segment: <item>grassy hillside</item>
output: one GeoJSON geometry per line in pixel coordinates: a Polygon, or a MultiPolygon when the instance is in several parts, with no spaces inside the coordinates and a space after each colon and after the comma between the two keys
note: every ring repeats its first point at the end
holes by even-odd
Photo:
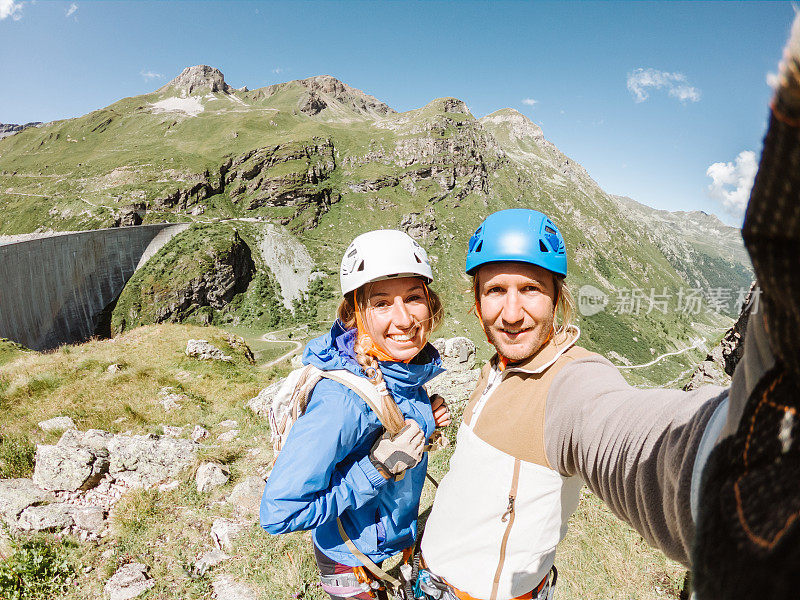
{"type": "MultiPolygon", "coordinates": [[[[728,315],[703,310],[691,315],[675,311],[675,297],[681,288],[694,287],[698,272],[709,285],[732,285],[746,279],[749,272],[709,250],[688,254],[656,232],[646,219],[631,218],[631,212],[597,186],[586,171],[544,138],[543,131],[518,112],[505,108],[477,121],[461,100],[443,97],[415,110],[398,114],[370,97],[325,76],[245,92],[187,88],[177,80],[150,94],[126,99],[82,117],[28,129],[0,141],[0,208],[6,216],[0,225],[0,234],[23,233],[41,229],[79,229],[108,225],[124,206],[137,202],[146,209],[145,222],[186,221],[205,223],[234,218],[244,238],[248,220],[286,225],[307,248],[323,277],[319,283],[326,292],[313,293],[305,313],[329,319],[336,303],[329,293],[339,288],[336,275],[342,252],[355,234],[426,219],[431,233],[421,240],[431,254],[436,282],[448,308],[443,333],[483,339],[476,321],[470,315],[469,282],[463,274],[466,240],[489,212],[512,207],[531,207],[549,214],[563,231],[569,255],[569,283],[575,291],[589,283],[608,294],[612,302],[604,314],[579,319],[585,346],[604,354],[614,351],[633,363],[645,363],[664,353],[680,350],[701,334],[711,346],[731,322],[728,315]],[[632,289],[670,293],[673,302],[666,314],[643,307],[639,314],[614,311],[617,297],[632,289]]],[[[275,291],[268,265],[262,265],[249,286],[260,285],[256,303],[240,295],[241,310],[271,326],[289,322],[268,307],[275,291]]],[[[180,261],[165,248],[154,265],[132,282],[140,288],[124,292],[124,304],[141,302],[140,294],[168,282],[180,261]]],[[[704,355],[699,350],[632,375],[633,380],[644,384],[672,381],[704,355]]],[[[479,356],[487,357],[491,350],[483,345],[479,356]]]]}
{"type": "MultiPolygon", "coordinates": [[[[211,440],[224,430],[222,420],[235,419],[241,434],[229,445],[211,441],[200,453],[199,461],[213,460],[229,467],[232,481],[207,495],[197,493],[191,470],[180,477],[180,485],[171,491],[143,490],[127,493],[114,508],[111,533],[97,544],[80,544],[68,536],[59,540],[46,536],[26,540],[27,549],[0,544],[0,551],[11,557],[0,561],[0,585],[5,572],[15,572],[38,559],[39,568],[57,566],[47,580],[32,575],[25,600],[36,597],[34,583],[41,586],[43,596],[79,600],[102,597],[104,583],[121,565],[132,561],[146,564],[157,585],[142,598],[199,600],[210,597],[213,577],[223,572],[256,587],[262,600],[292,597],[322,600],[326,597],[316,584],[316,573],[307,532],[270,537],[253,522],[236,541],[231,558],[201,577],[191,572],[195,559],[212,546],[209,531],[214,518],[231,516],[231,506],[223,500],[237,483],[266,467],[272,457],[267,423],[244,408],[244,402],[285,371],[266,370],[248,362],[240,344],[225,331],[211,327],[168,324],[136,328],[113,339],[63,347],[51,353],[26,353],[0,366],[0,410],[4,439],[13,433],[18,444],[53,443],[58,435],[41,433],[35,423],[60,414],[72,417],[80,429],[99,428],[114,432],[161,433],[165,426],[183,427],[183,437],[198,423],[211,431],[211,440]],[[235,358],[232,363],[202,362],[186,357],[183,352],[189,338],[205,338],[235,358]],[[157,400],[160,390],[167,385],[193,400],[166,414],[157,400]],[[118,370],[108,372],[111,364],[118,365],[118,370]],[[60,587],[70,577],[71,584],[60,587]]],[[[570,534],[559,549],[559,599],[620,597],[646,599],[676,598],[685,570],[645,545],[640,537],[616,519],[593,495],[586,493],[570,525],[570,534]]],[[[433,454],[430,469],[437,480],[445,473],[452,448],[433,454]]],[[[431,506],[434,489],[428,484],[423,494],[422,514],[431,506]]]]}

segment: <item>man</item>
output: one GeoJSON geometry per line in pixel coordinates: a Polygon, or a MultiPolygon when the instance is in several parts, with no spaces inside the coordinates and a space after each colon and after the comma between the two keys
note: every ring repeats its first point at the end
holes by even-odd
{"type": "Polygon", "coordinates": [[[796,598],[800,584],[800,356],[797,351],[800,330],[800,20],[798,16],[782,68],[760,170],[753,191],[743,232],[762,290],[764,313],[750,319],[744,355],[729,390],[711,386],[690,392],[635,389],[628,385],[610,362],[577,346],[578,330],[570,324],[571,297],[564,284],[567,262],[563,239],[554,223],[538,211],[517,209],[490,214],[468,242],[467,273],[473,276],[477,316],[497,353],[485,367],[466,408],[448,474],[442,479],[421,545],[424,570],[419,582],[431,596],[486,600],[548,597],[556,546],[563,537],[584,483],[653,545],[694,570],[699,599],[745,597],[796,598]]]}
{"type": "MultiPolygon", "coordinates": [[[[476,312],[497,354],[486,366],[465,410],[449,472],[440,485],[420,548],[428,569],[451,585],[457,595],[485,600],[537,597],[546,586],[559,541],[566,535],[567,521],[576,508],[584,481],[606,499],[618,515],[647,503],[660,516],[633,514],[641,518],[646,539],[663,547],[670,557],[686,560],[688,546],[671,538],[669,526],[676,521],[692,521],[688,502],[662,508],[657,487],[664,484],[671,495],[681,482],[687,501],[693,456],[688,456],[680,481],[660,481],[656,463],[629,468],[624,459],[632,441],[640,440],[655,430],[670,433],[699,417],[706,422],[722,397],[723,388],[709,387],[689,394],[675,390],[638,390],[627,385],[617,369],[607,360],[576,345],[579,331],[569,323],[572,300],[564,281],[567,271],[565,244],[556,224],[540,212],[523,208],[492,213],[480,226],[468,244],[467,273],[473,276],[476,312]],[[633,475],[645,475],[653,484],[633,491],[612,485],[633,475]],[[563,427],[581,434],[581,445],[564,447],[559,432],[563,427]],[[663,420],[650,419],[655,402],[662,406],[663,420]]],[[[649,447],[651,457],[674,448],[649,447]]]]}

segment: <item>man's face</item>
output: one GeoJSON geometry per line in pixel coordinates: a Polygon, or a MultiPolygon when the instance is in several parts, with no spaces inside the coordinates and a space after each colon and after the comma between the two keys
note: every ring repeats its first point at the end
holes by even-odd
{"type": "Polygon", "coordinates": [[[553,273],[543,268],[520,262],[501,262],[485,264],[477,271],[480,314],[487,336],[500,355],[513,362],[525,360],[538,351],[552,332],[555,308],[555,289],[553,273]]]}

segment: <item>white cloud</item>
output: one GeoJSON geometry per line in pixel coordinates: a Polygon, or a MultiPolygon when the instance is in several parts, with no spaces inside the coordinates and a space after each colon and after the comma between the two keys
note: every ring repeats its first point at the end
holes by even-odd
{"type": "Polygon", "coordinates": [[[766,84],[774,90],[778,89],[779,81],[779,77],[777,73],[769,72],[766,76],[766,84]]]}
{"type": "Polygon", "coordinates": [[[697,102],[701,99],[701,91],[697,88],[690,85],[685,75],[681,73],[671,73],[649,68],[637,68],[627,77],[627,87],[637,103],[643,102],[649,98],[648,88],[665,89],[671,97],[675,98],[684,103],[688,101],[697,102]]]}
{"type": "Polygon", "coordinates": [[[279,67],[275,67],[277,68],[272,69],[272,73],[276,74],[280,74],[286,71],[286,69],[279,67]]]}
{"type": "Polygon", "coordinates": [[[25,2],[16,2],[13,0],[0,0],[0,21],[10,17],[15,21],[22,19],[22,8],[25,2]]]}
{"type": "Polygon", "coordinates": [[[140,73],[145,80],[148,81],[155,79],[163,79],[164,75],[151,71],[147,70],[148,71],[142,70],[140,73]]]}
{"type": "Polygon", "coordinates": [[[78,5],[77,4],[73,2],[68,8],[65,13],[65,16],[68,17],[72,16],[78,9],[78,5]]]}
{"type": "Polygon", "coordinates": [[[720,202],[728,213],[738,217],[743,216],[758,167],[756,156],[754,151],[741,151],[734,162],[716,162],[707,168],[707,176],[711,177],[713,182],[707,189],[710,197],[720,202]]]}
{"type": "Polygon", "coordinates": [[[524,98],[521,102],[526,105],[531,106],[533,106],[538,103],[538,101],[532,98],[524,98]]]}

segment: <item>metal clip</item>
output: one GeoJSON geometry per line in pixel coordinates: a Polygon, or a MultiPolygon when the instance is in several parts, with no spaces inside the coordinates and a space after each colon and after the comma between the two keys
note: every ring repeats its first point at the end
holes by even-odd
{"type": "Polygon", "coordinates": [[[514,506],[515,496],[509,496],[509,500],[508,505],[506,510],[503,514],[501,520],[502,522],[506,522],[510,516],[514,511],[514,506]]]}

